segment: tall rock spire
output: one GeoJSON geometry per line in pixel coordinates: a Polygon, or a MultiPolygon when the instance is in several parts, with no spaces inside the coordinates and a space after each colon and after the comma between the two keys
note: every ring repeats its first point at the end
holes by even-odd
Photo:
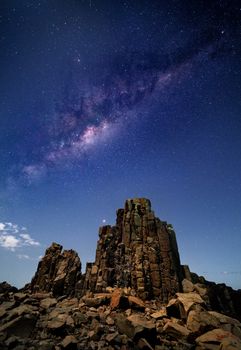
{"type": "Polygon", "coordinates": [[[167,301],[169,297],[179,291],[182,278],[180,261],[175,234],[171,226],[155,217],[154,213],[151,209],[151,204],[149,200],[144,198],[128,199],[125,204],[125,208],[117,210],[116,226],[104,226],[100,228],[95,261],[93,264],[88,264],[83,288],[98,292],[104,291],[107,286],[129,287],[135,290],[139,296],[145,299],[153,297],[160,297],[163,302],[167,301]]]}

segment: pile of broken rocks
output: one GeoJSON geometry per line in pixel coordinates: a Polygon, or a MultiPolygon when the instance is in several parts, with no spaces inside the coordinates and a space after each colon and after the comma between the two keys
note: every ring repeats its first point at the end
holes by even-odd
{"type": "Polygon", "coordinates": [[[123,209],[117,210],[116,225],[100,227],[95,261],[87,264],[85,273],[81,274],[81,262],[77,253],[73,250],[63,250],[60,244],[54,243],[47,249],[30,284],[19,290],[6,283],[0,283],[0,350],[64,350],[126,350],[130,349],[155,350],[179,349],[184,350],[195,349],[218,350],[241,350],[241,290],[235,291],[230,287],[209,282],[195,274],[191,273],[187,265],[181,265],[175,233],[171,225],[155,216],[148,198],[134,198],[126,201],[123,209]]]}
{"type": "Polygon", "coordinates": [[[238,320],[211,310],[205,301],[205,290],[196,288],[189,280],[183,280],[183,293],[178,293],[164,306],[157,300],[144,301],[135,295],[135,291],[130,288],[115,288],[107,287],[105,292],[94,294],[89,292],[80,298],[63,296],[53,297],[52,293],[32,292],[26,290],[18,291],[7,285],[0,289],[0,329],[0,349],[28,350],[57,350],[68,349],[85,350],[104,349],[108,350],[117,349],[123,350],[132,349],[158,350],[177,349],[187,349],[234,350],[241,349],[241,324],[238,320]]]}

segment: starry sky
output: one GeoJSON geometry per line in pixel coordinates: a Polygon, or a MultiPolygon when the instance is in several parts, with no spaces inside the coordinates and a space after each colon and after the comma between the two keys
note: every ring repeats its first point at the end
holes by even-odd
{"type": "Polygon", "coordinates": [[[241,288],[241,59],[241,1],[231,0],[196,1],[178,0],[163,1],[157,0],[38,0],[1,0],[0,5],[0,246],[0,278],[20,287],[30,280],[45,249],[54,241],[78,252],[85,271],[85,262],[94,260],[99,225],[115,223],[115,210],[124,206],[126,198],[145,197],[150,199],[156,215],[175,226],[182,264],[189,264],[190,269],[212,281],[223,282],[235,288],[241,288]]]}

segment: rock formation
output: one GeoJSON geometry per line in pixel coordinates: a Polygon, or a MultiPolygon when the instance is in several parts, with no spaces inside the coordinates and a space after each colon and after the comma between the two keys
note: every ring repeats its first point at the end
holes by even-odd
{"type": "Polygon", "coordinates": [[[41,291],[48,292],[52,292],[54,296],[66,295],[69,296],[74,295],[76,282],[79,280],[81,268],[81,263],[77,253],[72,250],[64,250],[62,253],[62,246],[56,243],[54,243],[46,250],[45,255],[38,265],[37,271],[30,284],[28,287],[33,292],[41,291]]]}
{"type": "Polygon", "coordinates": [[[165,304],[177,291],[201,291],[209,308],[241,319],[241,292],[232,289],[224,284],[216,284],[196,275],[190,271],[188,266],[180,264],[178,249],[175,234],[171,225],[155,217],[154,213],[151,209],[151,202],[146,198],[127,199],[124,209],[117,209],[116,226],[104,226],[99,228],[99,239],[97,243],[95,263],[87,263],[85,274],[81,274],[81,264],[77,253],[73,250],[63,250],[61,245],[54,243],[47,249],[45,255],[38,265],[37,271],[31,282],[27,287],[32,292],[52,292],[54,296],[64,295],[81,297],[89,291],[95,293],[105,292],[107,287],[130,288],[133,295],[137,295],[144,300],[157,298],[165,304]]]}
{"type": "Polygon", "coordinates": [[[218,284],[205,280],[205,278],[194,273],[190,272],[188,266],[182,266],[183,270],[183,275],[184,279],[182,282],[184,292],[189,292],[196,291],[200,293],[205,300],[208,305],[210,309],[227,314],[228,315],[237,318],[241,320],[241,290],[234,290],[230,287],[225,285],[224,283],[218,284]]]}
{"type": "Polygon", "coordinates": [[[99,233],[99,240],[97,244],[96,257],[94,264],[88,264],[83,289],[89,289],[94,292],[104,292],[107,286],[129,287],[136,291],[139,296],[143,299],[148,299],[155,297],[160,297],[163,302],[167,301],[169,297],[173,295],[181,289],[182,274],[175,234],[171,226],[157,218],[151,208],[151,204],[149,200],[144,198],[126,200],[125,208],[117,210],[117,218],[115,226],[105,226],[100,228],[99,233]]]}
{"type": "Polygon", "coordinates": [[[87,264],[86,273],[81,275],[81,264],[77,253],[72,250],[62,250],[62,246],[54,242],[47,250],[38,266],[37,271],[30,284],[19,290],[4,282],[0,284],[0,349],[26,350],[96,350],[167,350],[171,349],[182,350],[241,350],[241,290],[235,291],[226,285],[209,282],[190,271],[187,265],[181,265],[174,231],[171,226],[155,217],[149,200],[142,198],[126,201],[125,208],[117,211],[116,226],[105,226],[100,228],[95,261],[87,264]]]}
{"type": "Polygon", "coordinates": [[[53,297],[52,293],[10,292],[0,296],[0,350],[65,350],[172,350],[241,350],[241,324],[238,320],[211,310],[200,294],[202,290],[184,293],[178,293],[164,306],[157,299],[144,301],[137,297],[131,295],[131,288],[110,288],[104,293],[89,293],[80,298],[62,296],[58,298],[53,297]]]}

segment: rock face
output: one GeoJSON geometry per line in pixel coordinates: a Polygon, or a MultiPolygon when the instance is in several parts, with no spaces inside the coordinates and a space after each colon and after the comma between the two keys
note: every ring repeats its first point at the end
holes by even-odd
{"type": "Polygon", "coordinates": [[[130,288],[109,288],[107,293],[89,293],[81,298],[69,297],[54,298],[50,293],[16,293],[10,292],[0,295],[0,350],[7,350],[62,350],[66,349],[73,350],[119,350],[166,350],[170,349],[181,350],[208,350],[212,349],[223,350],[241,350],[241,323],[236,319],[231,318],[220,313],[208,310],[208,306],[198,292],[177,293],[174,299],[171,299],[165,308],[157,299],[149,301],[143,301],[137,297],[132,297],[130,288]]]}
{"type": "Polygon", "coordinates": [[[142,198],[126,201],[125,208],[117,211],[116,226],[105,226],[100,228],[95,263],[87,263],[86,274],[81,275],[81,264],[77,253],[72,250],[62,250],[62,246],[54,242],[47,250],[38,266],[37,271],[30,284],[20,291],[5,282],[0,284],[0,349],[26,350],[61,350],[65,349],[80,350],[102,349],[107,350],[135,350],[139,349],[156,350],[166,349],[187,350],[193,349],[200,350],[241,350],[241,344],[241,299],[241,291],[235,291],[223,284],[216,284],[192,273],[186,265],[180,265],[179,255],[174,231],[171,226],[155,217],[149,200],[142,198]]]}
{"type": "Polygon", "coordinates": [[[8,283],[5,281],[1,283],[0,284],[0,294],[3,293],[13,292],[17,292],[17,288],[13,286],[12,286],[8,283]]]}
{"type": "Polygon", "coordinates": [[[187,292],[197,291],[204,298],[210,309],[223,313],[241,320],[241,290],[234,290],[230,287],[223,284],[217,284],[213,282],[206,281],[204,277],[201,277],[194,273],[190,272],[188,266],[183,266],[183,273],[184,279],[182,282],[183,290],[187,292]]]}
{"type": "Polygon", "coordinates": [[[70,296],[75,293],[75,286],[80,277],[81,269],[81,263],[77,253],[73,250],[64,250],[62,253],[62,246],[56,243],[52,243],[52,245],[47,249],[43,258],[39,263],[36,273],[31,282],[29,287],[32,292],[52,292],[54,296],[58,296],[65,295],[70,296]]]}
{"type": "Polygon", "coordinates": [[[117,210],[117,218],[115,226],[105,226],[100,228],[99,233],[99,240],[97,244],[96,256],[95,263],[87,265],[86,275],[83,286],[83,291],[88,289],[94,292],[104,292],[107,286],[115,287],[129,287],[136,291],[138,295],[143,299],[158,297],[164,302],[181,289],[182,274],[175,234],[171,226],[157,218],[151,208],[151,204],[149,200],[144,198],[126,200],[125,208],[117,210]]]}
{"type": "MultiPolygon", "coordinates": [[[[55,296],[74,296],[81,297],[89,291],[95,293],[106,292],[106,287],[130,288],[133,294],[145,300],[156,298],[165,303],[177,292],[199,292],[211,309],[240,319],[241,311],[241,291],[235,291],[226,285],[209,282],[190,271],[187,265],[180,265],[178,249],[175,234],[171,226],[155,217],[154,213],[151,209],[151,202],[146,198],[127,199],[124,209],[117,210],[116,226],[104,226],[100,228],[95,261],[94,263],[87,263],[85,274],[81,275],[81,265],[80,260],[76,252],[72,250],[63,250],[61,245],[54,243],[47,249],[45,255],[38,265],[37,271],[28,288],[32,292],[50,292],[55,296]]],[[[0,292],[16,290],[5,282],[0,285],[0,292]]]]}

